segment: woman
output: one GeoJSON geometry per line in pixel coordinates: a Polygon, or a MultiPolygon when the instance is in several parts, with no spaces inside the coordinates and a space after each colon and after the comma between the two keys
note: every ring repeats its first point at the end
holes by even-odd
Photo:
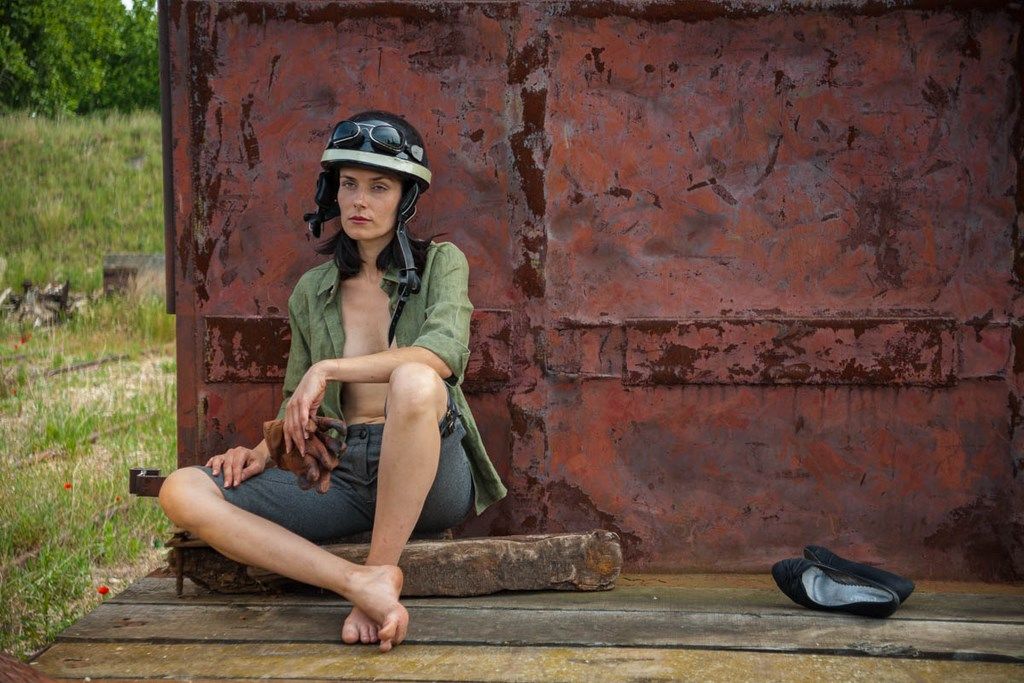
{"type": "Polygon", "coordinates": [[[459,524],[475,504],[477,514],[506,493],[488,458],[460,387],[469,353],[468,263],[456,245],[409,239],[404,230],[420,196],[432,178],[420,134],[402,118],[380,111],[360,113],[336,125],[322,159],[317,191],[318,212],[306,216],[318,237],[321,223],[339,215],[342,231],[316,250],[334,258],[302,275],[288,301],[292,337],[281,409],[286,445],[303,450],[317,413],[347,421],[346,450],[325,494],[300,488],[293,473],[266,467],[271,455],[265,440],[253,448],[236,447],[209,459],[205,467],[185,467],[171,474],[161,487],[160,502],[170,519],[233,559],[337,592],[355,605],[342,626],[343,642],[379,642],[383,652],[404,640],[409,616],[398,600],[403,580],[398,559],[413,530],[436,531],[459,524]],[[333,556],[314,543],[373,529],[366,566],[359,566],[333,556]]]}

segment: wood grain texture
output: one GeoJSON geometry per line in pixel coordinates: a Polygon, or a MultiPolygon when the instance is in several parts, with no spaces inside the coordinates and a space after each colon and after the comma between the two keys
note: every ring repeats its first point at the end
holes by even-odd
{"type": "MultiPolygon", "coordinates": [[[[450,607],[528,610],[537,609],[643,612],[694,612],[747,613],[789,615],[802,611],[775,588],[732,587],[738,582],[744,585],[749,577],[722,575],[714,588],[703,585],[687,586],[683,581],[672,581],[670,586],[654,586],[655,577],[641,585],[624,585],[619,580],[614,590],[598,592],[530,592],[502,593],[472,597],[439,597],[402,599],[405,606],[435,608],[450,607]]],[[[275,606],[295,606],[314,605],[347,607],[349,603],[333,593],[314,589],[270,594],[240,594],[228,595],[209,592],[189,583],[182,597],[176,597],[173,579],[160,578],[140,580],[108,602],[132,604],[275,606]]],[[[917,592],[888,620],[1003,622],[1024,624],[1024,590],[1011,595],[987,594],[917,592]]]]}
{"type": "MultiPolygon", "coordinates": [[[[447,541],[413,541],[406,546],[399,564],[405,575],[402,596],[476,596],[502,591],[555,590],[589,591],[610,589],[621,571],[622,554],[618,536],[609,531],[595,530],[588,533],[559,534],[462,539],[447,541]]],[[[197,583],[212,590],[229,593],[277,589],[294,582],[284,577],[255,567],[247,568],[223,557],[208,548],[179,547],[173,551],[182,554],[184,574],[197,583]]],[[[363,564],[369,551],[369,544],[341,544],[323,546],[326,550],[351,562],[363,564]]]]}
{"type": "Polygon", "coordinates": [[[99,680],[152,680],[170,678],[194,680],[255,679],[276,681],[345,680],[526,681],[667,680],[736,681],[740,680],[833,681],[866,680],[901,681],[944,680],[999,681],[1019,680],[1024,666],[1010,664],[818,655],[814,656],[751,652],[633,648],[485,647],[404,645],[383,657],[370,646],[339,647],[333,644],[301,643],[272,644],[256,643],[220,644],[105,644],[64,642],[49,649],[37,660],[37,667],[57,677],[99,680]]]}
{"type": "MultiPolygon", "coordinates": [[[[844,615],[814,613],[795,606],[789,614],[767,614],[754,609],[741,613],[681,611],[646,611],[570,609],[528,609],[451,607],[423,605],[409,606],[411,626],[406,643],[439,644],[591,647],[604,646],[732,649],[992,661],[1024,661],[1024,623],[927,620],[874,620],[844,615]]],[[[348,610],[338,605],[207,605],[199,606],[105,604],[66,630],[60,640],[70,641],[338,643],[340,622],[348,610]]]]}
{"type": "Polygon", "coordinates": [[[792,604],[762,576],[744,575],[633,575],[611,591],[505,593],[476,597],[404,598],[412,619],[409,640],[384,657],[371,646],[340,646],[339,626],[350,605],[337,596],[317,591],[231,595],[211,593],[189,583],[181,599],[175,595],[173,577],[145,578],[112,598],[62,634],[56,643],[35,659],[34,668],[56,678],[104,680],[209,679],[315,680],[319,679],[589,681],[613,678],[639,680],[915,680],[1016,681],[1024,677],[1024,588],[1017,586],[962,585],[938,592],[925,585],[891,619],[879,620],[813,612],[792,604]]]}

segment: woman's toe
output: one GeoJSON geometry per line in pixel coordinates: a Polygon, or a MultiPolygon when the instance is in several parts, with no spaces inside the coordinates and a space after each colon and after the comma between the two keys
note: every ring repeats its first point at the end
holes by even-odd
{"type": "Polygon", "coordinates": [[[342,641],[348,644],[353,644],[359,641],[360,636],[357,626],[353,623],[346,621],[343,626],[342,631],[342,641]]]}

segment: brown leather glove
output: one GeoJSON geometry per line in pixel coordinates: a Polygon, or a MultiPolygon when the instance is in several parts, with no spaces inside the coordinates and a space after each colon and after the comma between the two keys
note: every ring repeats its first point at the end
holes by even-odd
{"type": "Polygon", "coordinates": [[[305,442],[305,455],[300,454],[294,446],[285,452],[284,441],[283,420],[275,420],[264,422],[263,433],[271,455],[271,459],[277,467],[293,472],[297,475],[300,488],[307,490],[316,485],[318,493],[326,493],[329,489],[331,472],[338,464],[347,447],[345,441],[347,426],[344,421],[327,417],[317,416],[311,420],[317,428],[305,442]],[[333,438],[328,432],[331,428],[338,432],[340,439],[333,438]]]}

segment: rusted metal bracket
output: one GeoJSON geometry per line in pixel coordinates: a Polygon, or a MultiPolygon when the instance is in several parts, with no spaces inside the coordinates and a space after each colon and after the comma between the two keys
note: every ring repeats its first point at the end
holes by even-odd
{"type": "Polygon", "coordinates": [[[134,495],[153,497],[158,496],[161,487],[166,477],[162,475],[159,469],[147,468],[130,468],[129,492],[134,495]]]}

